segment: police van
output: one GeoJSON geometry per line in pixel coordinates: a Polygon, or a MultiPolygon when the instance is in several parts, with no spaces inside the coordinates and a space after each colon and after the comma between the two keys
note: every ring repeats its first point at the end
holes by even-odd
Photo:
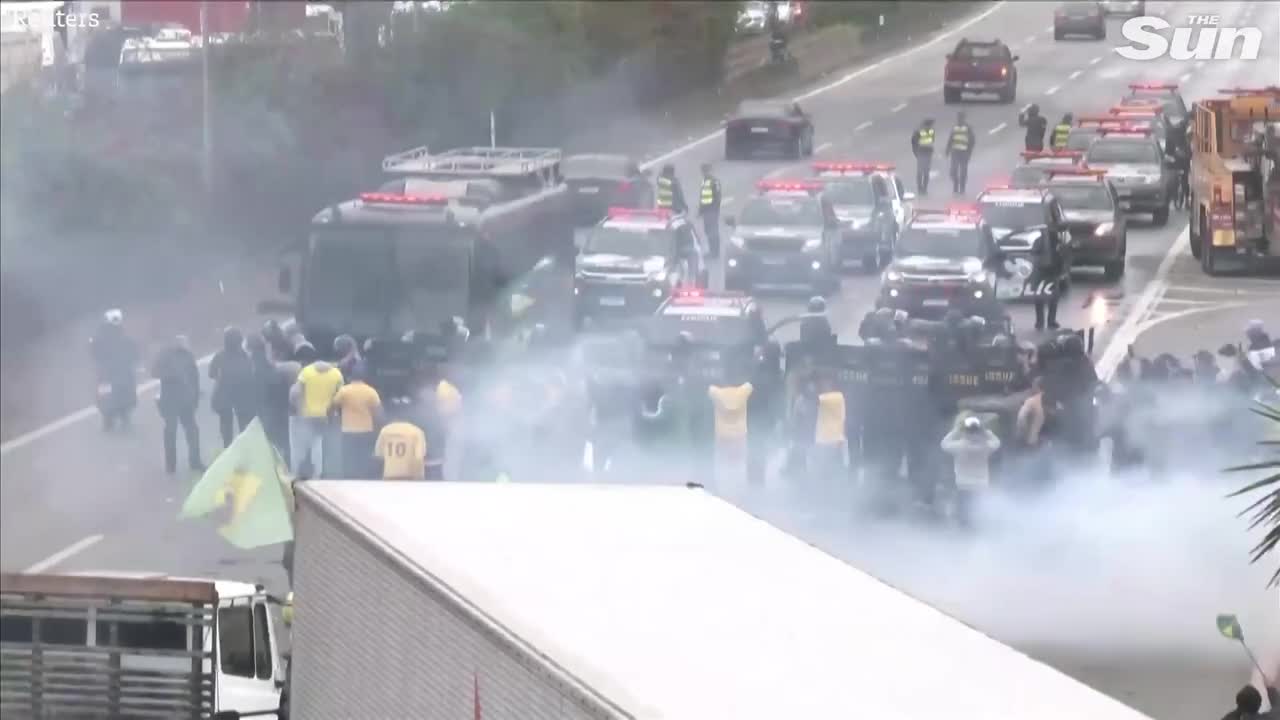
{"type": "Polygon", "coordinates": [[[1008,301],[1052,296],[1064,292],[1069,284],[1071,262],[1070,239],[1062,209],[1054,195],[1045,188],[1016,188],[1003,185],[985,188],[977,197],[977,206],[985,222],[990,226],[992,235],[1000,251],[1002,267],[997,272],[996,296],[998,300],[1008,301]],[[1035,252],[1039,243],[1047,243],[1046,250],[1059,256],[1062,272],[1051,278],[1038,277],[1039,282],[1031,282],[1036,265],[1035,252]]]}
{"type": "Polygon", "coordinates": [[[614,207],[608,209],[606,218],[584,234],[582,246],[575,263],[574,297],[575,317],[579,326],[601,319],[633,318],[651,315],[672,293],[675,288],[685,286],[706,288],[710,279],[706,248],[694,224],[683,215],[666,209],[639,209],[614,207]]]}
{"type": "Polygon", "coordinates": [[[799,181],[763,181],[758,184],[758,193],[745,203],[738,217],[726,217],[725,222],[731,229],[725,267],[725,287],[730,290],[743,290],[765,286],[787,288],[799,286],[823,295],[838,290],[840,283],[839,265],[842,257],[842,230],[831,201],[824,193],[826,183],[815,180],[799,181]]]}
{"type": "Polygon", "coordinates": [[[840,226],[841,236],[840,264],[842,268],[850,261],[860,262],[864,271],[875,272],[884,267],[892,258],[898,232],[906,222],[907,204],[914,200],[915,194],[906,191],[892,164],[873,162],[817,162],[812,166],[817,178],[825,183],[824,196],[830,201],[840,226]]]}

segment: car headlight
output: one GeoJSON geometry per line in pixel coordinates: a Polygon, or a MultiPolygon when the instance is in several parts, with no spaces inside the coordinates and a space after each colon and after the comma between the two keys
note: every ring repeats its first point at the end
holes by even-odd
{"type": "Polygon", "coordinates": [[[871,220],[870,218],[863,218],[852,217],[846,218],[846,222],[849,228],[855,230],[860,230],[865,228],[870,224],[871,220]]]}
{"type": "Polygon", "coordinates": [[[656,272],[650,274],[649,279],[653,282],[658,283],[662,283],[666,281],[669,274],[665,268],[656,272]]]}
{"type": "Polygon", "coordinates": [[[1146,184],[1152,184],[1157,182],[1161,179],[1159,175],[1145,175],[1141,177],[1141,181],[1146,184]]]}
{"type": "Polygon", "coordinates": [[[895,283],[903,280],[903,274],[894,270],[887,270],[883,276],[883,280],[890,283],[895,283]]]}
{"type": "Polygon", "coordinates": [[[985,270],[980,270],[969,275],[969,279],[972,283],[979,284],[987,284],[991,279],[989,272],[985,270]]]}
{"type": "Polygon", "coordinates": [[[1113,232],[1114,228],[1114,223],[1110,222],[1099,224],[1095,231],[1095,236],[1105,236],[1113,232]]]}
{"type": "Polygon", "coordinates": [[[822,237],[812,237],[805,240],[803,247],[803,251],[813,251],[819,249],[822,244],[822,237]]]}
{"type": "Polygon", "coordinates": [[[730,241],[731,245],[739,249],[744,248],[745,242],[743,237],[734,235],[730,237],[730,241]]]}

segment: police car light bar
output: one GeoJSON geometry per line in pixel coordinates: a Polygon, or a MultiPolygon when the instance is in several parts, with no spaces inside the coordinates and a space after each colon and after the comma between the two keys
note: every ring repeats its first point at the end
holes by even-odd
{"type": "Polygon", "coordinates": [[[1136,126],[1123,126],[1121,127],[1108,127],[1100,129],[1099,134],[1105,136],[1111,135],[1148,137],[1152,135],[1152,131],[1150,127],[1136,126]]]}
{"type": "Polygon", "coordinates": [[[648,218],[662,220],[669,220],[672,216],[671,210],[667,208],[655,208],[651,209],[643,208],[609,207],[607,211],[607,216],[612,219],[615,218],[625,218],[629,217],[648,218]]]}
{"type": "Polygon", "coordinates": [[[1025,159],[1065,158],[1078,159],[1083,157],[1083,152],[1079,151],[1065,150],[1058,150],[1054,151],[1022,151],[1021,156],[1025,159]]]}
{"type": "Polygon", "coordinates": [[[1047,172],[1050,179],[1062,177],[1093,178],[1100,179],[1106,175],[1108,171],[1099,169],[1077,168],[1072,168],[1052,169],[1047,172]]]}
{"type": "Polygon", "coordinates": [[[811,192],[825,190],[823,183],[802,181],[774,181],[764,180],[757,183],[757,188],[762,191],[802,191],[811,192]]]}
{"type": "Polygon", "coordinates": [[[1238,87],[1218,90],[1219,93],[1228,95],[1241,96],[1265,96],[1270,95],[1274,97],[1280,98],[1280,86],[1267,86],[1269,87],[1251,88],[1244,88],[1238,87]]]}
{"type": "Polygon", "coordinates": [[[813,170],[819,172],[890,172],[896,169],[896,165],[889,163],[863,162],[843,162],[821,161],[812,163],[813,170]]]}
{"type": "Polygon", "coordinates": [[[431,195],[417,195],[369,192],[358,195],[361,201],[368,204],[387,205],[447,205],[449,201],[448,196],[439,194],[431,195]]]}
{"type": "Polygon", "coordinates": [[[953,217],[981,217],[981,210],[977,205],[969,203],[951,203],[946,208],[946,215],[953,217]]]}
{"type": "Polygon", "coordinates": [[[681,287],[676,289],[672,295],[672,300],[677,303],[699,301],[704,298],[704,294],[701,288],[695,287],[681,287]]]}
{"type": "Polygon", "coordinates": [[[1125,106],[1114,106],[1107,111],[1113,116],[1143,118],[1154,118],[1163,112],[1163,108],[1158,106],[1145,107],[1125,106]]]}
{"type": "Polygon", "coordinates": [[[1163,90],[1176,91],[1180,87],[1176,84],[1158,83],[1131,83],[1128,87],[1132,90],[1163,90]]]}

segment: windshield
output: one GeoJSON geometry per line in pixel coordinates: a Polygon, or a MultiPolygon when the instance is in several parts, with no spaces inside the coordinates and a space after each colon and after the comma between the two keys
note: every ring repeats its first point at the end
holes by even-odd
{"type": "Polygon", "coordinates": [[[1097,9],[1095,3],[1085,3],[1065,3],[1062,7],[1066,15],[1076,17],[1092,15],[1097,9]]]}
{"type": "Polygon", "coordinates": [[[1044,206],[1037,203],[1024,203],[1007,201],[987,200],[981,203],[982,216],[989,226],[1007,228],[1023,228],[1044,224],[1044,206]]]}
{"type": "Polygon", "coordinates": [[[803,197],[781,196],[777,197],[759,197],[751,199],[741,211],[740,225],[751,226],[820,226],[824,224],[820,201],[815,198],[807,196],[803,197]]]}
{"type": "Polygon", "coordinates": [[[580,178],[621,177],[626,176],[626,161],[621,158],[606,156],[571,156],[562,163],[562,173],[565,178],[570,179],[580,178]]]}
{"type": "Polygon", "coordinates": [[[1085,159],[1087,163],[1160,164],[1160,154],[1157,146],[1153,143],[1145,141],[1110,141],[1103,139],[1093,144],[1088,151],[1085,159]]]}
{"type": "Polygon", "coordinates": [[[1149,106],[1156,100],[1166,116],[1180,117],[1186,114],[1183,106],[1176,96],[1165,94],[1158,95],[1146,94],[1136,94],[1122,100],[1121,105],[1126,106],[1149,106]]]}
{"type": "Polygon", "coordinates": [[[1110,194],[1101,183],[1058,185],[1051,186],[1051,191],[1064,209],[1094,210],[1111,210],[1113,206],[1110,194]]]}
{"type": "Polygon", "coordinates": [[[744,316],[713,314],[719,308],[709,309],[706,315],[697,314],[697,310],[690,308],[687,314],[674,315],[662,314],[654,316],[646,332],[647,339],[650,344],[661,347],[669,347],[675,344],[677,338],[681,332],[689,332],[695,344],[705,344],[719,346],[736,346],[752,344],[754,337],[751,322],[744,316]]]}
{"type": "Polygon", "coordinates": [[[871,183],[868,178],[860,178],[828,183],[825,190],[825,195],[833,205],[842,206],[870,206],[874,205],[871,183]]]}
{"type": "Polygon", "coordinates": [[[955,52],[955,57],[959,59],[970,60],[997,60],[1002,58],[999,46],[993,45],[984,45],[966,44],[959,46],[955,52]]]}
{"type": "Polygon", "coordinates": [[[984,256],[981,230],[974,228],[951,227],[947,228],[929,228],[909,227],[900,234],[894,253],[900,257],[925,256],[959,259],[984,256]]]}
{"type": "Polygon", "coordinates": [[[786,108],[779,103],[766,101],[744,101],[739,105],[738,114],[748,116],[762,116],[781,117],[787,114],[786,108]]]}
{"type": "Polygon", "coordinates": [[[606,227],[602,226],[591,230],[583,246],[583,254],[604,254],[636,257],[671,256],[674,252],[674,232],[666,229],[606,227]]]}
{"type": "Polygon", "coordinates": [[[410,330],[434,330],[443,319],[466,313],[470,272],[469,239],[464,235],[440,229],[347,226],[322,229],[314,233],[300,302],[304,322],[360,336],[397,335],[410,330]]]}

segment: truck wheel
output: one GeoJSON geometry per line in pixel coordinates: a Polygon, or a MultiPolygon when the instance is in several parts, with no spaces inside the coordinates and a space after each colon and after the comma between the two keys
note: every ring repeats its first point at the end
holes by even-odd
{"type": "Polygon", "coordinates": [[[1000,100],[1005,104],[1010,104],[1015,101],[1017,92],[1016,80],[1008,89],[1008,90],[1001,93],[1000,100]]]}
{"type": "Polygon", "coordinates": [[[1059,41],[1064,40],[1065,35],[1055,27],[1054,32],[1054,40],[1059,41]]]}
{"type": "Polygon", "coordinates": [[[804,139],[803,134],[798,133],[795,138],[793,146],[790,151],[789,154],[792,159],[801,159],[804,155],[804,139]]]}
{"type": "Polygon", "coordinates": [[[1201,226],[1196,217],[1198,208],[1194,195],[1191,195],[1188,202],[1190,216],[1188,228],[1190,249],[1194,259],[1199,260],[1201,256],[1201,235],[1200,228],[1201,226]]]}
{"type": "Polygon", "coordinates": [[[1170,209],[1168,199],[1164,204],[1153,212],[1153,221],[1156,226],[1161,227],[1165,226],[1168,222],[1170,209]]]}
{"type": "Polygon", "coordinates": [[[1207,221],[1203,216],[1200,221],[1200,251],[1199,258],[1202,268],[1206,274],[1213,276],[1218,274],[1211,242],[1211,236],[1207,229],[1207,221]]]}
{"type": "Polygon", "coordinates": [[[959,90],[947,89],[944,88],[944,104],[951,104],[958,103],[961,98],[961,94],[959,90]]]}
{"type": "Polygon", "coordinates": [[[739,159],[740,153],[734,144],[727,141],[726,140],[724,152],[725,161],[733,161],[739,159]]]}

